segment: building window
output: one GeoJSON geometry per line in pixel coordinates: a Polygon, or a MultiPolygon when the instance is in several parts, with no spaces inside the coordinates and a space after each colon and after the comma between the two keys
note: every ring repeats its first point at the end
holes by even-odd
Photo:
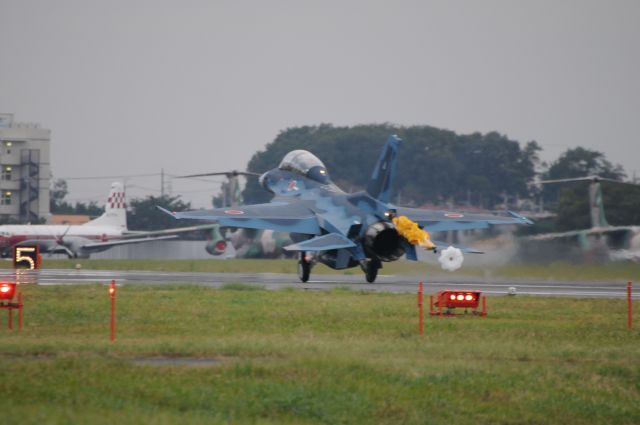
{"type": "Polygon", "coordinates": [[[1,197],[0,200],[0,205],[11,205],[12,192],[3,192],[1,197]]]}
{"type": "Polygon", "coordinates": [[[6,141],[4,142],[5,148],[5,154],[9,155],[11,152],[12,142],[8,141],[6,141]]]}
{"type": "Polygon", "coordinates": [[[2,172],[1,176],[2,180],[11,180],[12,167],[10,166],[6,166],[2,167],[2,172]]]}

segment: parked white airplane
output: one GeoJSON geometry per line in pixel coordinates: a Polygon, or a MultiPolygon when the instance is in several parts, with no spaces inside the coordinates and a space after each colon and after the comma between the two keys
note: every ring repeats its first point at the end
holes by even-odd
{"type": "Polygon", "coordinates": [[[211,226],[196,226],[152,232],[134,232],[127,229],[125,196],[122,184],[113,182],[105,207],[105,213],[99,217],[82,225],[0,225],[0,250],[3,256],[12,256],[13,246],[38,245],[41,253],[62,253],[67,255],[71,258],[88,258],[91,253],[100,252],[117,245],[138,243],[175,238],[178,233],[188,232],[211,227],[211,226]]]}

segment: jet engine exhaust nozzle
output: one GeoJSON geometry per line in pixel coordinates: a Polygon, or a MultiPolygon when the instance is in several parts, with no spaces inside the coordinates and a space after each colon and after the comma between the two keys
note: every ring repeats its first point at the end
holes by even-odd
{"type": "Polygon", "coordinates": [[[397,260],[405,253],[402,238],[398,233],[394,225],[388,222],[380,221],[369,226],[366,231],[364,237],[364,244],[366,251],[376,257],[380,260],[385,262],[397,260]]]}

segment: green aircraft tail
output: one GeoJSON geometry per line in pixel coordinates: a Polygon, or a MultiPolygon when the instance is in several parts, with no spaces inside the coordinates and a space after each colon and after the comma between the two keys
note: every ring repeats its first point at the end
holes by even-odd
{"type": "Polygon", "coordinates": [[[591,219],[591,223],[592,227],[608,227],[609,225],[606,219],[604,208],[602,192],[600,182],[595,181],[590,184],[589,189],[590,209],[591,219]]]}

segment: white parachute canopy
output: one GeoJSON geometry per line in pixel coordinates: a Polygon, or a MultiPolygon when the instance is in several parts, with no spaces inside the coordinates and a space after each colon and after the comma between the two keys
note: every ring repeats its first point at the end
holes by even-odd
{"type": "Polygon", "coordinates": [[[463,254],[461,250],[450,245],[449,247],[441,251],[441,254],[438,260],[444,270],[453,271],[459,269],[462,265],[464,258],[463,254]]]}

